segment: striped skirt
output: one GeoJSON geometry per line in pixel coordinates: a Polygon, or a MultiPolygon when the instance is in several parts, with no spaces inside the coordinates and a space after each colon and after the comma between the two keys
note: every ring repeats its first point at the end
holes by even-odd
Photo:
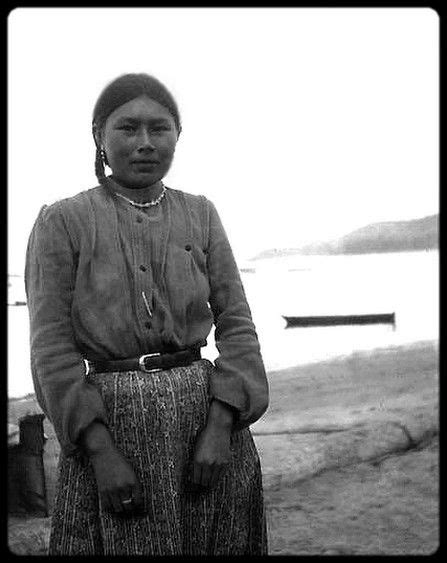
{"type": "Polygon", "coordinates": [[[233,433],[231,439],[231,459],[215,488],[204,492],[190,492],[188,485],[190,479],[195,442],[206,422],[209,403],[208,386],[209,375],[214,366],[207,360],[201,360],[191,365],[149,374],[133,371],[90,375],[90,381],[100,389],[109,416],[110,430],[118,448],[131,463],[142,485],[145,515],[127,518],[103,511],[99,501],[93,469],[88,459],[61,456],[59,463],[59,481],[52,518],[49,555],[267,555],[266,523],[263,500],[262,481],[259,457],[249,428],[233,433]]]}

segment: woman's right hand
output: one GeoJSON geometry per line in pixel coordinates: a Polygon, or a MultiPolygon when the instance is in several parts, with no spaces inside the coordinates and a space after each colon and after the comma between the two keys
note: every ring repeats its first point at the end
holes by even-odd
{"type": "Polygon", "coordinates": [[[106,511],[130,515],[140,513],[143,505],[141,485],[129,461],[118,451],[108,430],[104,424],[95,420],[85,429],[80,437],[80,444],[84,452],[89,458],[93,466],[98,488],[98,492],[102,506],[106,511]],[[131,499],[133,502],[122,502],[131,499]]]}
{"type": "Polygon", "coordinates": [[[91,455],[90,460],[93,466],[98,488],[98,492],[103,509],[107,511],[125,515],[132,515],[141,514],[143,503],[141,486],[137,477],[129,461],[114,447],[111,447],[91,455]],[[131,499],[133,502],[122,502],[131,499]]]}

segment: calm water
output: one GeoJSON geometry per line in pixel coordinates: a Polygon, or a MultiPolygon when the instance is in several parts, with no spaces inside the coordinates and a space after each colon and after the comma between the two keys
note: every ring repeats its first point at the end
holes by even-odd
{"type": "MultiPolygon", "coordinates": [[[[266,367],[270,370],[346,355],[358,350],[368,350],[425,340],[438,339],[439,325],[439,288],[438,251],[422,252],[360,255],[356,256],[304,256],[257,261],[250,264],[257,271],[242,274],[246,292],[256,326],[266,367]],[[294,328],[285,329],[285,322],[281,315],[318,315],[396,312],[396,330],[389,325],[294,328]]],[[[29,333],[27,307],[12,307],[8,308],[8,392],[10,397],[19,397],[33,391],[29,365],[29,333]]],[[[211,333],[203,356],[214,359],[217,354],[211,333]]]]}

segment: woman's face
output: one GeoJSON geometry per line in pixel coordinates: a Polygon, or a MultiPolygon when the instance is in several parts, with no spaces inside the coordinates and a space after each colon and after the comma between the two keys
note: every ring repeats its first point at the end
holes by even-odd
{"type": "Polygon", "coordinates": [[[124,104],[111,113],[107,119],[102,132],[101,143],[106,153],[108,164],[112,170],[114,179],[125,187],[130,188],[141,188],[151,185],[160,180],[167,174],[172,162],[178,137],[178,134],[173,117],[167,108],[147,96],[141,96],[124,104]]]}

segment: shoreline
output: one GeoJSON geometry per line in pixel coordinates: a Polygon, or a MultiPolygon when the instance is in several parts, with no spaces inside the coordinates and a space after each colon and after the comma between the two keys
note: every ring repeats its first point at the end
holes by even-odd
{"type": "MultiPolygon", "coordinates": [[[[439,350],[439,339],[431,339],[427,340],[421,340],[410,343],[396,345],[356,351],[350,354],[343,354],[322,360],[321,359],[278,369],[266,370],[268,376],[284,375],[294,373],[298,370],[304,370],[309,367],[316,368],[319,366],[326,366],[329,364],[339,364],[345,362],[351,358],[358,358],[358,359],[370,357],[377,355],[384,355],[395,352],[400,351],[404,353],[409,350],[425,349],[428,347],[434,347],[439,350]]],[[[8,397],[8,403],[17,403],[24,402],[28,400],[36,400],[35,392],[31,392],[19,397],[8,397]]]]}
{"type": "Polygon", "coordinates": [[[439,338],[435,339],[429,339],[419,340],[412,342],[386,346],[380,346],[369,349],[359,349],[347,354],[336,355],[325,359],[319,359],[276,369],[267,370],[267,375],[283,374],[281,373],[305,369],[312,366],[321,366],[334,363],[335,364],[342,363],[353,357],[360,358],[370,357],[376,355],[384,355],[397,351],[401,351],[404,353],[409,350],[425,349],[425,348],[433,346],[439,348],[439,338]]]}

